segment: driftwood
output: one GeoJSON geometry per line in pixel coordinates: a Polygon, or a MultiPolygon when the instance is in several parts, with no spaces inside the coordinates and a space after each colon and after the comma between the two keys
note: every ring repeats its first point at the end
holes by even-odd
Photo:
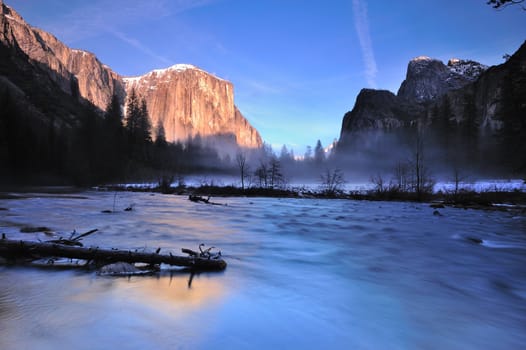
{"type": "Polygon", "coordinates": [[[64,245],[73,246],[77,246],[81,247],[84,245],[79,241],[83,238],[89,235],[98,231],[98,229],[93,229],[85,233],[79,235],[75,237],[76,231],[72,232],[69,239],[65,239],[61,237],[59,239],[55,240],[49,240],[45,242],[49,243],[56,243],[64,245]]]}
{"type": "Polygon", "coordinates": [[[210,201],[210,196],[209,196],[206,198],[196,195],[189,195],[188,199],[193,202],[199,203],[197,202],[199,202],[212,205],[223,205],[223,204],[210,201]]]}
{"type": "Polygon", "coordinates": [[[219,259],[221,256],[221,251],[218,251],[218,253],[214,253],[213,254],[212,249],[216,249],[213,246],[205,249],[204,250],[205,244],[200,244],[199,247],[199,252],[190,249],[184,248],[182,248],[182,252],[189,255],[193,257],[197,257],[207,259],[219,259]]]}
{"type": "Polygon", "coordinates": [[[0,240],[0,256],[10,261],[14,261],[22,259],[34,260],[49,257],[58,257],[87,260],[89,262],[94,262],[99,266],[105,265],[118,262],[135,263],[144,263],[152,265],[157,265],[162,263],[175,266],[180,266],[189,268],[194,271],[220,271],[225,269],[227,264],[224,260],[220,258],[220,254],[215,254],[201,255],[201,253],[195,253],[199,256],[188,256],[190,257],[176,256],[171,254],[165,255],[159,254],[160,249],[153,253],[139,252],[126,250],[112,249],[103,249],[96,247],[83,247],[73,246],[50,242],[40,242],[16,240],[8,240],[4,234],[0,240]]]}

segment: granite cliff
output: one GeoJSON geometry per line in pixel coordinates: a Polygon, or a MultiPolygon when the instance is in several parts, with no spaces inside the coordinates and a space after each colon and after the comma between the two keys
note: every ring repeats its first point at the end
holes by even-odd
{"type": "Polygon", "coordinates": [[[259,134],[242,115],[234,104],[234,91],[232,83],[214,76],[194,66],[185,64],[178,64],[165,69],[154,70],[142,76],[123,78],[127,94],[133,89],[146,100],[148,111],[154,126],[161,122],[164,128],[167,141],[171,142],[179,140],[184,140],[198,136],[213,141],[235,141],[241,146],[255,148],[262,146],[262,141],[259,134]]]}
{"type": "MultiPolygon", "coordinates": [[[[453,162],[451,154],[464,154],[464,160],[482,163],[493,157],[495,164],[504,157],[509,157],[504,152],[523,147],[520,140],[526,129],[526,116],[524,112],[526,97],[526,41],[505,63],[496,66],[488,67],[472,60],[450,59],[447,65],[438,60],[423,56],[411,60],[408,65],[406,77],[396,94],[383,90],[363,89],[357,97],[353,109],[344,115],[338,148],[341,155],[357,152],[375,153],[386,156],[395,151],[398,146],[408,144],[417,126],[423,131],[428,144],[435,154],[442,154],[438,159],[445,164],[453,162]]],[[[526,164],[526,160],[516,159],[515,169],[522,167],[521,162],[526,164]]]]}
{"type": "Polygon", "coordinates": [[[469,60],[450,59],[446,66],[442,61],[425,56],[421,56],[413,59],[409,62],[407,70],[406,79],[402,83],[398,91],[397,96],[405,101],[421,103],[432,100],[444,94],[449,91],[458,89],[476,80],[488,67],[477,62],[469,60]]]}
{"type": "Polygon", "coordinates": [[[101,110],[105,109],[109,102],[113,93],[123,95],[124,91],[122,81],[119,75],[103,64],[91,53],[81,50],[70,49],[51,34],[31,26],[14,10],[3,3],[0,7],[0,27],[2,31],[0,40],[6,47],[15,47],[20,50],[41,69],[47,72],[48,77],[58,84],[63,91],[76,98],[80,97],[90,102],[101,110]]]}
{"type": "MultiPolygon", "coordinates": [[[[16,89],[27,97],[35,94],[35,85],[46,85],[44,91],[51,95],[56,95],[56,87],[70,99],[85,105],[92,105],[101,112],[105,110],[114,93],[124,102],[126,94],[134,87],[140,96],[146,98],[151,124],[155,127],[160,120],[165,128],[168,141],[182,141],[198,135],[207,139],[225,139],[244,147],[260,147],[262,143],[260,135],[243,116],[234,104],[234,96],[232,84],[197,68],[186,65],[177,65],[164,70],[156,70],[137,78],[124,78],[99,61],[95,55],[86,51],[69,48],[50,33],[31,26],[14,10],[0,0],[0,45],[11,62],[25,72],[25,78],[21,80],[21,73],[15,74],[13,69],[6,67],[0,79],[5,87],[11,90],[16,89]]],[[[49,107],[37,102],[33,107],[53,119],[75,121],[75,108],[70,108],[66,114],[56,113],[52,116],[44,111],[49,107]]],[[[49,102],[71,104],[71,101],[59,102],[50,97],[49,102]]],[[[59,106],[54,106],[53,111],[64,109],[59,106]]]]}
{"type": "Polygon", "coordinates": [[[425,56],[421,56],[411,60],[408,65],[406,76],[399,89],[397,94],[384,90],[363,89],[357,97],[354,108],[345,114],[342,124],[341,139],[346,137],[346,134],[363,130],[389,130],[407,126],[428,114],[430,105],[440,103],[441,99],[446,95],[476,82],[483,74],[488,67],[472,60],[451,59],[446,66],[442,61],[425,56]]]}
{"type": "Polygon", "coordinates": [[[417,121],[429,122],[431,117],[432,109],[440,107],[446,98],[451,105],[452,112],[450,116],[451,120],[456,123],[461,123],[466,98],[474,99],[480,126],[498,129],[500,122],[497,113],[500,107],[502,89],[506,82],[507,78],[515,74],[522,77],[525,63],[526,43],[506,62],[497,66],[489,67],[470,60],[451,59],[447,65],[438,60],[422,56],[409,61],[406,78],[402,83],[397,94],[383,90],[363,89],[358,95],[353,109],[345,114],[342,124],[340,139],[345,139],[347,134],[367,129],[386,129],[406,126],[417,121]]]}

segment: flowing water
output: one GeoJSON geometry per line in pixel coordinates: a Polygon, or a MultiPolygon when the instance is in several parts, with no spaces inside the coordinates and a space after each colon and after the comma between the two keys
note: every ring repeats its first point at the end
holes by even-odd
{"type": "Polygon", "coordinates": [[[80,233],[98,227],[98,232],[85,238],[84,245],[152,250],[177,253],[184,247],[196,249],[201,242],[220,248],[229,265],[223,273],[200,273],[189,283],[189,274],[165,268],[156,276],[104,277],[91,272],[24,267],[0,266],[0,349],[273,349],[523,349],[526,345],[526,216],[511,213],[444,208],[436,216],[427,204],[309,199],[227,198],[211,199],[226,205],[216,206],[190,202],[185,197],[131,193],[86,192],[78,195],[34,195],[24,199],[0,200],[0,230],[12,239],[49,239],[44,233],[21,233],[20,228],[27,225],[46,226],[66,238],[74,228],[80,233]],[[100,211],[113,208],[115,199],[116,213],[105,214],[100,211]],[[474,244],[468,237],[483,239],[483,244],[474,244]],[[130,204],[134,205],[133,212],[122,211],[130,204]]]}

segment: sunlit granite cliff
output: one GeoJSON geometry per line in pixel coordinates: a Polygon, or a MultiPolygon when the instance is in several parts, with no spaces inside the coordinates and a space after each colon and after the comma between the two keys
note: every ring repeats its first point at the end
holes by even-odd
{"type": "MultiPolygon", "coordinates": [[[[137,78],[123,78],[109,67],[101,63],[94,54],[81,50],[71,49],[51,34],[30,25],[14,10],[0,0],[0,44],[6,57],[5,75],[0,71],[0,80],[11,90],[15,90],[27,96],[35,95],[30,91],[38,85],[45,86],[48,94],[57,95],[53,91],[57,87],[68,96],[84,104],[93,104],[100,112],[105,110],[114,93],[124,103],[127,92],[134,88],[140,97],[146,99],[152,126],[156,126],[159,121],[163,123],[168,141],[182,141],[198,135],[205,138],[225,138],[244,147],[260,147],[262,143],[260,135],[241,114],[234,104],[234,89],[232,83],[218,78],[202,70],[189,65],[178,65],[162,70],[156,70],[137,78]],[[15,75],[15,71],[7,66],[7,62],[15,64],[24,74],[24,78],[15,75]],[[34,82],[28,81],[28,77],[40,81],[34,82]]],[[[67,116],[53,115],[59,119],[75,119],[74,112],[70,110],[67,116]]],[[[35,109],[43,109],[40,105],[35,109]]]]}
{"type": "Polygon", "coordinates": [[[123,78],[127,94],[134,88],[138,95],[145,98],[151,119],[154,126],[161,122],[164,127],[167,140],[171,141],[184,140],[198,135],[202,137],[227,138],[236,140],[239,145],[246,147],[259,147],[263,144],[260,135],[241,114],[234,104],[234,91],[232,83],[216,77],[194,66],[185,64],[178,64],[165,69],[154,70],[140,77],[123,78]]]}

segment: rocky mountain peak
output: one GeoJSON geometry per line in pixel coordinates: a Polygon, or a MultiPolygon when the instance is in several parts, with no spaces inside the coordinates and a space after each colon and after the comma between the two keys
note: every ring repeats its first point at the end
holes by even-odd
{"type": "MultiPolygon", "coordinates": [[[[177,64],[164,69],[157,69],[138,77],[124,78],[99,61],[95,55],[87,51],[71,48],[67,46],[50,33],[31,26],[17,13],[0,0],[0,48],[5,48],[11,57],[28,63],[34,79],[49,80],[63,92],[78,102],[95,105],[101,112],[105,110],[115,93],[124,102],[127,93],[134,87],[140,96],[145,98],[154,131],[159,122],[165,127],[167,141],[181,141],[198,136],[204,139],[216,139],[229,141],[212,145],[236,143],[245,147],[259,147],[263,144],[260,135],[241,114],[234,104],[233,86],[232,84],[190,64],[177,64]]],[[[67,117],[73,119],[73,114],[67,117]]]]}
{"type": "Polygon", "coordinates": [[[440,60],[424,56],[420,56],[411,60],[408,65],[405,81],[401,85],[397,96],[406,101],[420,103],[432,100],[444,94],[449,91],[458,89],[475,80],[488,68],[486,66],[472,60],[450,59],[447,66],[440,60]]]}
{"type": "Polygon", "coordinates": [[[344,139],[346,133],[353,131],[374,130],[382,129],[385,130],[396,128],[402,126],[403,122],[399,116],[398,99],[392,92],[385,90],[362,89],[357,97],[353,110],[345,114],[342,125],[342,132],[339,140],[344,139]]]}
{"type": "Polygon", "coordinates": [[[468,60],[453,58],[448,61],[447,66],[452,74],[462,75],[461,76],[472,81],[476,80],[482,73],[488,69],[488,66],[482,64],[478,62],[472,60],[468,60]]]}
{"type": "Polygon", "coordinates": [[[120,96],[124,95],[123,85],[119,75],[99,61],[95,55],[82,50],[71,49],[50,33],[31,26],[17,13],[11,8],[3,4],[2,9],[2,16],[0,16],[0,28],[2,28],[2,36],[0,36],[0,42],[7,46],[19,49],[35,64],[48,73],[48,77],[57,84],[63,91],[77,99],[90,102],[101,110],[105,109],[111,99],[112,94],[116,93],[120,96]]]}
{"type": "Polygon", "coordinates": [[[232,84],[192,65],[186,64],[177,64],[164,69],[157,69],[137,77],[127,77],[123,78],[127,95],[133,88],[138,95],[145,99],[150,117],[154,126],[162,124],[164,128],[167,141],[184,141],[198,136],[210,140],[212,144],[221,141],[234,142],[243,147],[259,147],[263,144],[260,135],[246,120],[234,105],[234,90],[232,84]]]}
{"type": "Polygon", "coordinates": [[[4,3],[3,0],[0,0],[0,15],[2,15],[6,18],[12,21],[24,22],[24,19],[13,9],[4,3]]]}

